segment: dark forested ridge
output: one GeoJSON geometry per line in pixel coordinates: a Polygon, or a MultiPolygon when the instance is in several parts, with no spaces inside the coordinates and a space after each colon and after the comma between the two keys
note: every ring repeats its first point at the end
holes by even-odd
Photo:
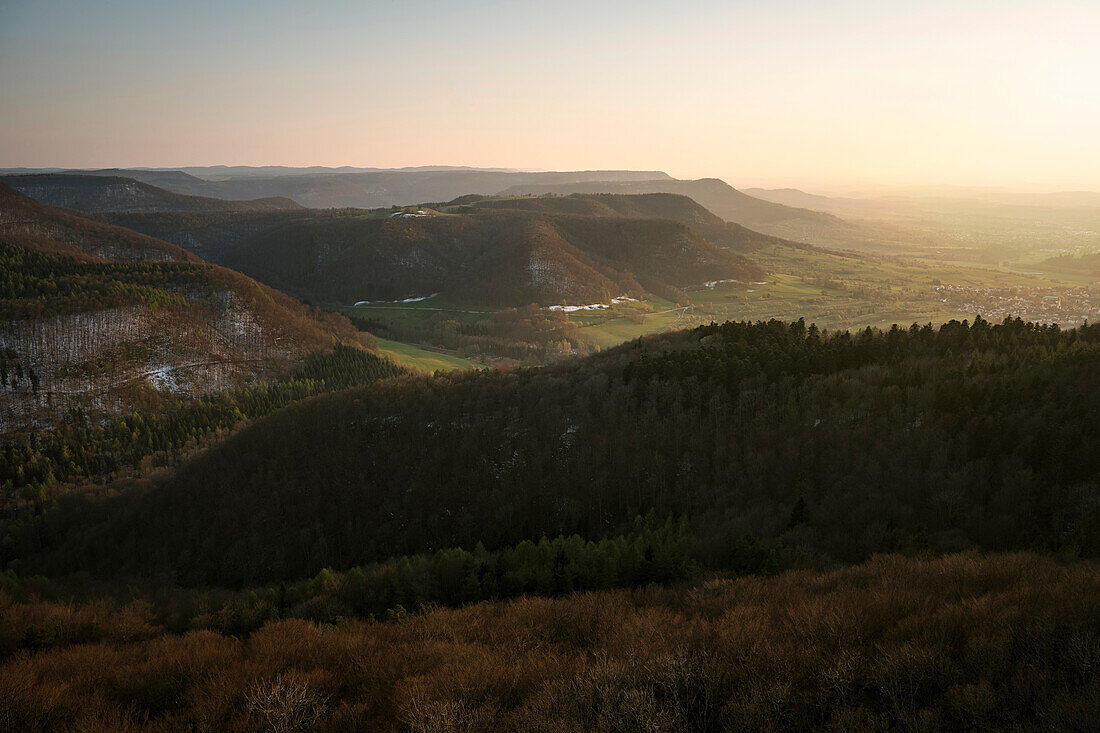
{"type": "Polygon", "coordinates": [[[620,296],[641,297],[648,291],[676,299],[678,289],[717,279],[757,280],[764,271],[741,253],[777,240],[722,221],[684,196],[585,197],[484,200],[474,196],[410,211],[239,212],[136,214],[112,215],[109,220],[165,239],[311,301],[348,305],[360,300],[385,301],[443,293],[460,302],[497,306],[598,303],[620,296]]]}
{"type": "Polygon", "coordinates": [[[616,181],[580,181],[564,183],[535,182],[512,186],[502,191],[501,196],[540,194],[603,194],[630,195],[664,193],[687,196],[725,220],[735,222],[756,232],[811,245],[837,247],[844,249],[861,249],[868,245],[880,245],[884,242],[911,243],[915,233],[885,223],[843,219],[832,214],[761,199],[734,188],[724,181],[716,178],[681,180],[667,178],[650,180],[616,181]]]}
{"type": "Polygon", "coordinates": [[[544,535],[577,533],[593,539],[620,529],[639,513],[690,518],[696,558],[706,566],[747,570],[790,565],[858,561],[876,552],[1035,549],[1075,556],[1096,556],[1099,456],[1089,448],[1100,435],[1100,405],[1093,378],[1100,359],[1100,325],[1070,331],[1013,321],[998,325],[976,322],[826,335],[802,323],[727,323],[642,340],[582,361],[541,369],[405,380],[302,402],[262,420],[188,464],[163,486],[91,505],[76,500],[47,517],[46,539],[55,548],[31,564],[52,573],[84,568],[100,575],[176,572],[182,582],[242,582],[295,577],[400,554],[482,543],[490,550],[544,535]]]}
{"type": "Polygon", "coordinates": [[[313,210],[297,211],[254,211],[226,210],[197,212],[189,211],[166,212],[120,213],[102,214],[99,218],[109,222],[177,245],[211,262],[225,264],[240,245],[260,232],[281,226],[292,221],[317,217],[331,216],[313,210]]]}
{"type": "Polygon", "coordinates": [[[563,196],[530,196],[485,198],[469,202],[472,208],[484,208],[535,211],[549,213],[635,219],[665,219],[679,222],[698,232],[719,246],[741,252],[749,252],[766,244],[784,243],[778,238],[762,234],[718,216],[688,196],[671,193],[608,194],[592,193],[563,196]]]}
{"type": "Polygon", "coordinates": [[[231,270],[206,263],[185,250],[158,239],[41,204],[0,183],[0,351],[4,354],[0,376],[0,433],[50,427],[74,408],[84,411],[97,420],[186,395],[244,385],[285,372],[307,353],[331,348],[335,340],[356,340],[360,335],[344,317],[319,312],[231,270]]]}
{"type": "Polygon", "coordinates": [[[70,211],[42,204],[0,182],[0,234],[7,242],[31,249],[83,259],[104,260],[150,260],[199,262],[199,258],[184,249],[155,238],[131,230],[90,219],[70,211]]]}

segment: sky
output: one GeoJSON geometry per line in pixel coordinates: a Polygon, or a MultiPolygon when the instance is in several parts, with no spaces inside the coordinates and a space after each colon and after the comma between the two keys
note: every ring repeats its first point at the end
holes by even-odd
{"type": "Polygon", "coordinates": [[[450,165],[544,169],[647,169],[687,178],[716,176],[738,186],[794,186],[819,190],[866,185],[964,185],[1046,190],[1100,190],[1100,0],[763,0],[486,2],[413,0],[366,2],[163,2],[159,0],[0,0],[0,167],[101,167],[209,165],[343,165],[384,167],[450,165]]]}

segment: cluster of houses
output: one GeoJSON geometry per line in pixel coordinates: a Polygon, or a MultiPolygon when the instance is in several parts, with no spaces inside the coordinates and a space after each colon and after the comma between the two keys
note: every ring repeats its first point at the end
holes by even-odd
{"type": "Polygon", "coordinates": [[[1012,288],[996,287],[975,287],[956,285],[937,285],[935,290],[941,302],[992,321],[999,321],[1009,317],[1019,317],[1025,320],[1052,323],[1070,327],[1088,322],[1093,323],[1100,322],[1100,288],[1080,287],[1058,289],[1017,286],[1012,288]]]}

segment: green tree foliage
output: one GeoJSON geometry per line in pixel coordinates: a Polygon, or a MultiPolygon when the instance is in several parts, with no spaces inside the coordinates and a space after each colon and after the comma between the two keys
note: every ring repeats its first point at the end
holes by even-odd
{"type": "Polygon", "coordinates": [[[185,305],[186,299],[178,291],[183,285],[194,286],[209,266],[189,263],[148,261],[126,262],[92,262],[46,254],[0,241],[0,318],[12,320],[84,311],[138,303],[152,306],[185,305]]]}

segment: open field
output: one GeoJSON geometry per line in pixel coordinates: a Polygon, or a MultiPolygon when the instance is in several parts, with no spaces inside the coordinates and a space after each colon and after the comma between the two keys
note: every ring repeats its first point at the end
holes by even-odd
{"type": "Polygon", "coordinates": [[[379,353],[390,358],[400,365],[429,372],[441,370],[460,370],[477,368],[477,364],[462,358],[421,348],[410,344],[379,338],[379,353]]]}
{"type": "MultiPolygon", "coordinates": [[[[751,256],[769,272],[759,283],[724,282],[687,289],[687,303],[677,303],[651,294],[645,301],[621,303],[607,309],[575,311],[565,315],[575,342],[562,342],[562,353],[610,348],[640,336],[717,321],[734,320],[803,319],[824,329],[888,328],[892,325],[937,324],[981,315],[997,322],[1010,315],[1068,325],[1096,319],[1100,295],[1089,290],[1089,278],[1061,272],[1041,271],[1039,267],[1001,268],[976,262],[965,263],[928,258],[908,259],[774,244],[754,251],[751,256]]],[[[410,346],[398,355],[402,342],[430,343],[471,356],[501,355],[491,350],[461,351],[447,335],[495,328],[494,320],[506,311],[450,301],[444,294],[413,302],[379,303],[343,308],[345,314],[361,320],[361,327],[381,330],[400,363],[427,369],[457,368],[462,360],[410,346]]],[[[511,333],[512,342],[536,338],[544,326],[536,326],[523,334],[511,333]]],[[[515,357],[526,363],[554,357],[545,350],[527,357],[515,357]]]]}
{"type": "MultiPolygon", "coordinates": [[[[1080,284],[1057,273],[1022,272],[972,264],[968,266],[780,246],[753,252],[753,257],[770,271],[764,282],[751,284],[731,282],[687,290],[691,305],[687,310],[649,315],[639,323],[638,318],[613,317],[613,311],[577,317],[585,326],[580,331],[604,348],[644,334],[715,321],[785,319],[803,319],[829,329],[889,328],[892,324],[938,323],[981,315],[999,320],[1014,304],[1004,302],[1004,292],[1025,289],[1024,299],[1042,300],[1042,294],[1080,284]],[[966,296],[950,299],[938,290],[948,286],[964,289],[966,296]]],[[[1088,306],[1077,307],[1082,313],[1070,312],[1065,310],[1048,318],[1065,324],[1088,314],[1088,306]]],[[[644,305],[659,313],[675,306],[667,301],[651,298],[644,305]]]]}

